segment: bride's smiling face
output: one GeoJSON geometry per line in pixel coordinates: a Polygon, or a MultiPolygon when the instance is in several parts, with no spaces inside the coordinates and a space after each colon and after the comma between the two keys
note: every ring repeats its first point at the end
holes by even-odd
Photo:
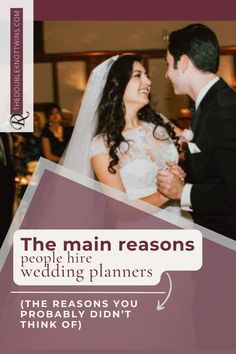
{"type": "Polygon", "coordinates": [[[136,60],[133,64],[133,68],[132,75],[126,87],[124,94],[123,100],[126,106],[129,105],[133,105],[139,109],[140,109],[149,103],[149,95],[150,91],[151,83],[150,79],[148,77],[145,69],[141,63],[137,61],[136,60]]]}

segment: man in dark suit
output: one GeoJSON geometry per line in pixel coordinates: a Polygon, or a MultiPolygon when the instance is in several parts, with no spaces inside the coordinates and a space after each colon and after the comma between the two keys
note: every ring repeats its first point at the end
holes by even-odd
{"type": "Polygon", "coordinates": [[[211,29],[201,24],[192,24],[170,34],[167,58],[168,67],[166,76],[171,82],[176,94],[188,94],[195,103],[196,113],[192,123],[192,127],[194,134],[193,140],[186,152],[185,170],[187,175],[185,184],[176,176],[167,171],[160,171],[158,177],[158,187],[160,192],[171,199],[180,200],[181,208],[192,212],[193,218],[196,223],[231,238],[236,240],[236,93],[227,85],[225,81],[216,75],[219,64],[219,45],[215,34],[211,29]]]}
{"type": "Polygon", "coordinates": [[[0,196],[1,200],[0,205],[0,247],[1,247],[10,226],[12,220],[13,214],[13,208],[15,193],[14,175],[15,176],[12,160],[12,142],[10,134],[4,133],[0,133],[0,196]]]}

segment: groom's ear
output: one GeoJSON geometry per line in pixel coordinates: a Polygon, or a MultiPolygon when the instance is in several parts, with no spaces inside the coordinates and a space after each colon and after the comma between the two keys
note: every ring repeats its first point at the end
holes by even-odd
{"type": "Polygon", "coordinates": [[[182,73],[185,73],[189,66],[190,62],[190,60],[188,56],[184,54],[180,57],[179,64],[181,66],[179,66],[182,73]]]}

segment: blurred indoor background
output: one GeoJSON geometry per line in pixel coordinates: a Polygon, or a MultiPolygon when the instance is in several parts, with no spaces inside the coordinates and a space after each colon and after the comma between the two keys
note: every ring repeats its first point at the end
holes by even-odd
{"type": "MultiPolygon", "coordinates": [[[[77,115],[81,99],[91,70],[99,63],[107,57],[116,53],[131,52],[139,52],[144,56],[146,66],[152,81],[152,100],[155,105],[156,109],[172,119],[178,120],[180,125],[188,122],[189,114],[188,110],[189,104],[188,98],[184,96],[175,96],[171,85],[165,78],[166,65],[165,60],[165,55],[168,37],[170,32],[193,22],[183,21],[47,21],[35,23],[35,96],[36,109],[41,109],[45,103],[50,102],[58,103],[63,108],[70,112],[74,120],[77,115]]],[[[221,46],[221,62],[219,74],[232,86],[236,86],[236,21],[193,21],[203,23],[211,27],[217,35],[221,46]]]]}

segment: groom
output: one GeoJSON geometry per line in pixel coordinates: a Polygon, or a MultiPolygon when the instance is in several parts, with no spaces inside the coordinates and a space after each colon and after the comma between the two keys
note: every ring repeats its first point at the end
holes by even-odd
{"type": "Polygon", "coordinates": [[[216,75],[219,64],[219,45],[215,33],[209,28],[202,24],[193,24],[170,33],[167,55],[167,62],[168,68],[165,76],[170,80],[177,95],[186,94],[190,96],[195,103],[196,112],[193,118],[192,126],[194,137],[185,154],[185,164],[184,168],[187,175],[185,184],[174,175],[167,171],[161,170],[158,175],[158,189],[162,194],[171,199],[180,200],[182,210],[191,210],[194,222],[236,240],[236,93],[227,85],[225,81],[216,75]]]}

